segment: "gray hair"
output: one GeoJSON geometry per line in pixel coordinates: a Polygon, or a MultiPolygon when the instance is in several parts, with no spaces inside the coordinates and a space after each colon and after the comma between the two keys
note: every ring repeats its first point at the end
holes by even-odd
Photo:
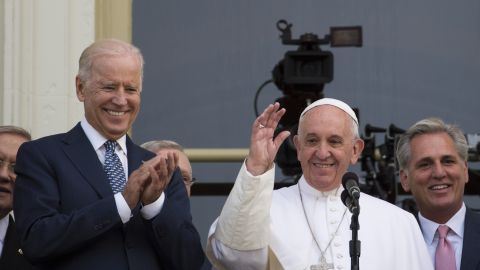
{"type": "Polygon", "coordinates": [[[23,137],[29,141],[32,139],[30,133],[24,129],[20,127],[9,125],[5,125],[7,126],[0,126],[0,134],[9,134],[18,135],[22,137],[23,137]]]}
{"type": "Polygon", "coordinates": [[[467,161],[468,157],[468,144],[462,130],[454,125],[444,123],[440,118],[427,118],[417,122],[412,126],[403,134],[401,136],[396,145],[395,153],[398,163],[399,169],[405,169],[410,161],[411,155],[410,143],[415,136],[424,134],[445,133],[453,140],[457,152],[464,161],[467,161]]]}
{"type": "Polygon", "coordinates": [[[137,57],[140,64],[141,80],[142,82],[143,78],[143,72],[144,60],[142,54],[138,48],[131,44],[120,40],[114,39],[106,39],[104,40],[96,41],[84,50],[81,55],[79,59],[79,68],[78,75],[79,79],[83,82],[87,82],[90,78],[93,64],[94,60],[101,56],[118,56],[131,54],[137,57]]]}
{"type": "Polygon", "coordinates": [[[156,152],[160,150],[166,149],[170,149],[177,150],[181,152],[184,152],[184,148],[179,144],[174,141],[168,140],[152,140],[154,141],[149,141],[142,144],[141,147],[153,152],[156,152]]]}

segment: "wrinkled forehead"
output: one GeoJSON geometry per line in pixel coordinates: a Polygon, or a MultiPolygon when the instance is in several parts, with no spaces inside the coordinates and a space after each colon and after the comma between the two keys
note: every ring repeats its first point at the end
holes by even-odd
{"type": "Polygon", "coordinates": [[[352,132],[352,128],[353,122],[351,117],[344,111],[335,106],[327,105],[322,105],[311,109],[304,114],[299,122],[299,126],[298,133],[304,135],[308,133],[329,133],[343,136],[348,135],[352,132]]]}
{"type": "Polygon", "coordinates": [[[4,159],[9,158],[14,160],[16,157],[16,155],[21,144],[28,141],[27,139],[20,135],[12,133],[0,133],[0,156],[4,159]]]}

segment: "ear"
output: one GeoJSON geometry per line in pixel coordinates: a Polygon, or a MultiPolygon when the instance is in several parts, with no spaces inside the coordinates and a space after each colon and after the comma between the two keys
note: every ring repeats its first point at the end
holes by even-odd
{"type": "Polygon", "coordinates": [[[405,192],[410,192],[411,189],[410,188],[409,183],[408,176],[404,169],[401,169],[399,173],[401,185],[405,192]]]}
{"type": "Polygon", "coordinates": [[[468,168],[468,162],[466,161],[464,161],[464,166],[465,180],[466,178],[465,183],[468,183],[469,179],[468,168]]]}
{"type": "Polygon", "coordinates": [[[294,135],[293,140],[296,150],[297,154],[297,159],[299,159],[300,145],[300,140],[299,135],[294,135]]]}
{"type": "Polygon", "coordinates": [[[355,164],[360,156],[364,148],[364,141],[361,139],[355,139],[355,141],[353,147],[353,151],[352,155],[351,160],[350,159],[351,164],[355,164]]]}
{"type": "Polygon", "coordinates": [[[75,81],[76,87],[76,91],[77,97],[82,103],[85,99],[85,83],[81,81],[78,75],[77,74],[75,81]]]}

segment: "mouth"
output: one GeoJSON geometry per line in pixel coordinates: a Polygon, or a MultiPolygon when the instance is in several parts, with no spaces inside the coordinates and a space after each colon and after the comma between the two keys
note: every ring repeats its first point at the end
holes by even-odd
{"type": "Polygon", "coordinates": [[[105,109],[105,110],[109,115],[116,116],[122,116],[126,114],[126,112],[124,111],[117,111],[105,109]]]}
{"type": "Polygon", "coordinates": [[[0,186],[0,193],[6,193],[11,194],[12,193],[10,189],[0,186]]]}
{"type": "Polygon", "coordinates": [[[451,187],[451,185],[449,184],[435,184],[437,185],[433,185],[429,187],[429,189],[435,191],[439,191],[447,189],[451,187]]]}
{"type": "Polygon", "coordinates": [[[330,168],[334,166],[336,164],[332,163],[318,162],[312,162],[313,165],[318,168],[330,168]]]}

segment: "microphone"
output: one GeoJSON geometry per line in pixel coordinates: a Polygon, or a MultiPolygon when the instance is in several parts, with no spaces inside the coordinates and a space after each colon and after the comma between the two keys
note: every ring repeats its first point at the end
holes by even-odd
{"type": "Polygon", "coordinates": [[[358,177],[355,173],[351,172],[346,172],[342,178],[342,184],[345,189],[348,193],[354,200],[358,200],[360,196],[360,189],[358,185],[358,177]]]}
{"type": "Polygon", "coordinates": [[[354,200],[349,194],[347,190],[346,189],[342,191],[341,195],[341,199],[344,204],[348,209],[351,213],[358,216],[360,212],[360,206],[359,208],[358,200],[354,200]]]}

